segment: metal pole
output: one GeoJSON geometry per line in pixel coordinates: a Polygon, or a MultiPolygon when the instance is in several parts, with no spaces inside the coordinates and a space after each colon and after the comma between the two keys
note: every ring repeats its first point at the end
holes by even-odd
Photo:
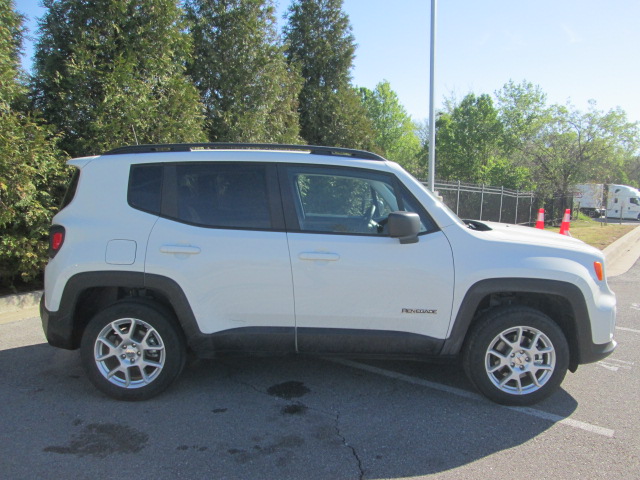
{"type": "Polygon", "coordinates": [[[430,53],[430,88],[429,123],[430,127],[429,142],[429,173],[428,184],[429,188],[433,193],[435,190],[434,186],[435,180],[435,154],[436,148],[435,109],[435,48],[436,26],[436,16],[437,10],[436,6],[437,0],[431,0],[431,30],[430,53]]]}

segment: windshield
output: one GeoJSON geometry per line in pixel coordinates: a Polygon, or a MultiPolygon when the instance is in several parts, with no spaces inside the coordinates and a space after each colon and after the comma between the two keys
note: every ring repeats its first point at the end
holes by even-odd
{"type": "Polygon", "coordinates": [[[439,195],[436,195],[428,189],[426,185],[407,172],[406,172],[414,182],[420,188],[429,196],[430,196],[437,205],[443,210],[448,213],[451,218],[452,218],[458,223],[463,226],[466,224],[459,218],[457,214],[450,209],[439,195]]]}

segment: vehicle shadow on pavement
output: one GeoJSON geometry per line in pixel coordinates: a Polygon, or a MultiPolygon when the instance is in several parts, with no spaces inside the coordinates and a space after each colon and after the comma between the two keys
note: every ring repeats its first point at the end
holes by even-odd
{"type": "MultiPolygon", "coordinates": [[[[480,398],[468,398],[320,359],[297,356],[269,358],[242,357],[191,361],[180,379],[167,392],[149,401],[133,403],[113,401],[95,390],[84,375],[78,352],[63,351],[43,344],[0,351],[0,414],[4,420],[2,448],[4,459],[11,455],[11,465],[3,461],[4,472],[11,478],[50,473],[54,467],[60,477],[75,477],[80,470],[86,477],[119,478],[122,473],[111,468],[115,464],[144,465],[145,478],[214,478],[343,479],[410,477],[445,472],[526,443],[553,426],[552,422],[507,409],[480,398]]],[[[459,366],[378,361],[367,364],[467,391],[472,391],[459,366]]],[[[546,402],[556,415],[567,417],[576,409],[576,401],[562,389],[546,402]]]]}

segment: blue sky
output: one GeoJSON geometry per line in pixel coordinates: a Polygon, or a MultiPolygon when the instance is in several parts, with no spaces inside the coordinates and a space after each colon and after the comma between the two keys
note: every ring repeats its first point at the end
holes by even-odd
{"type": "MultiPolygon", "coordinates": [[[[606,110],[620,106],[632,122],[640,120],[640,0],[482,0],[438,0],[436,59],[436,108],[441,108],[444,97],[462,99],[468,92],[492,94],[511,79],[517,82],[525,80],[540,86],[548,96],[549,103],[571,103],[581,110],[587,110],[589,98],[595,100],[599,109],[606,110]]],[[[402,103],[416,121],[428,118],[429,75],[430,0],[344,0],[343,10],[349,15],[358,47],[353,72],[353,84],[373,89],[378,82],[387,79],[402,103]]],[[[44,13],[39,0],[16,0],[17,10],[28,16],[30,33],[35,36],[35,19],[44,13]]],[[[285,12],[291,1],[278,0],[279,17],[285,12]]],[[[26,45],[26,56],[33,54],[30,45],[26,45]]]]}

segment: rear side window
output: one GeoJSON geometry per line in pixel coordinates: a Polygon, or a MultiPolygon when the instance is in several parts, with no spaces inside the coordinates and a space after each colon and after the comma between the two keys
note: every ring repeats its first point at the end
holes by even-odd
{"type": "Polygon", "coordinates": [[[74,197],[78,186],[80,174],[80,170],[75,167],[72,178],[68,186],[64,196],[61,204],[60,211],[70,204],[74,197]]]}
{"type": "Polygon", "coordinates": [[[176,164],[177,200],[177,220],[196,225],[208,227],[250,229],[269,229],[272,225],[267,186],[266,169],[265,165],[209,164],[176,164]]]}
{"type": "Polygon", "coordinates": [[[130,170],[130,174],[128,194],[128,202],[134,208],[158,215],[160,214],[161,206],[161,196],[163,173],[163,167],[160,165],[133,165],[130,170]]]}

